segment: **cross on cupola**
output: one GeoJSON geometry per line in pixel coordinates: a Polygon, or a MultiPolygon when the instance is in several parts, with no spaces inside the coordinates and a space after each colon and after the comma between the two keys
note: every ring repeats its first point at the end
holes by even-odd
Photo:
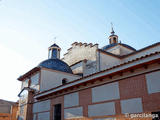
{"type": "Polygon", "coordinates": [[[117,34],[116,36],[113,28],[113,24],[111,22],[111,35],[109,37],[109,42],[110,44],[114,44],[118,43],[118,38],[117,34]]]}

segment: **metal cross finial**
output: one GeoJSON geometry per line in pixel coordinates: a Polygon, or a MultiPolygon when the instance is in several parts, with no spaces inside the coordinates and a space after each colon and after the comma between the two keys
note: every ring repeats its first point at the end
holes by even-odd
{"type": "Polygon", "coordinates": [[[114,33],[113,24],[111,21],[111,34],[114,35],[115,31],[114,33]]]}

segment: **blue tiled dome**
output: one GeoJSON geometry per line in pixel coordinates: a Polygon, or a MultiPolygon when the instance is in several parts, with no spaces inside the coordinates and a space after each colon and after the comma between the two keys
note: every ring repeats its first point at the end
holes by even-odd
{"type": "Polygon", "coordinates": [[[44,61],[41,62],[38,66],[47,68],[55,70],[64,72],[69,73],[73,74],[72,73],[72,70],[71,69],[66,63],[61,60],[56,58],[57,59],[48,59],[44,61]]]}

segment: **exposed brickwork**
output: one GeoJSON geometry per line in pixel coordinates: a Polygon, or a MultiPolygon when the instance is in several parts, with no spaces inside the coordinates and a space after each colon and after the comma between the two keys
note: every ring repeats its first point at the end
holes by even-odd
{"type": "Polygon", "coordinates": [[[83,114],[86,118],[88,115],[88,104],[91,104],[92,100],[91,89],[85,89],[87,90],[83,90],[79,92],[79,102],[80,106],[83,106],[83,114]]]}
{"type": "Polygon", "coordinates": [[[120,97],[120,99],[125,99],[136,98],[141,97],[147,95],[147,90],[146,86],[145,77],[144,75],[141,75],[137,76],[129,78],[119,81],[120,97]]]}
{"type": "Polygon", "coordinates": [[[121,114],[121,111],[120,100],[116,100],[115,103],[115,109],[116,107],[115,111],[116,109],[116,114],[119,115],[121,114]]]}
{"type": "Polygon", "coordinates": [[[86,105],[91,104],[92,100],[92,98],[91,89],[85,89],[87,90],[83,90],[79,92],[79,104],[82,105],[86,105]]]}
{"type": "Polygon", "coordinates": [[[142,99],[143,103],[144,111],[149,112],[147,111],[151,112],[149,111],[153,112],[160,111],[160,93],[155,93],[151,94],[148,95],[144,96],[143,97],[142,99]]]}

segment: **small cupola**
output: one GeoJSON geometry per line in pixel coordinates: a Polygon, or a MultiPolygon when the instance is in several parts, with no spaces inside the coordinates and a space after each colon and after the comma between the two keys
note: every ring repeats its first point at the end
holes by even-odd
{"type": "Polygon", "coordinates": [[[115,34],[112,23],[111,25],[111,35],[109,37],[109,42],[110,44],[114,44],[118,43],[118,36],[116,35],[115,34]]]}
{"type": "Polygon", "coordinates": [[[49,47],[48,50],[48,59],[60,59],[60,53],[61,49],[58,45],[54,43],[54,44],[49,47]]]}

